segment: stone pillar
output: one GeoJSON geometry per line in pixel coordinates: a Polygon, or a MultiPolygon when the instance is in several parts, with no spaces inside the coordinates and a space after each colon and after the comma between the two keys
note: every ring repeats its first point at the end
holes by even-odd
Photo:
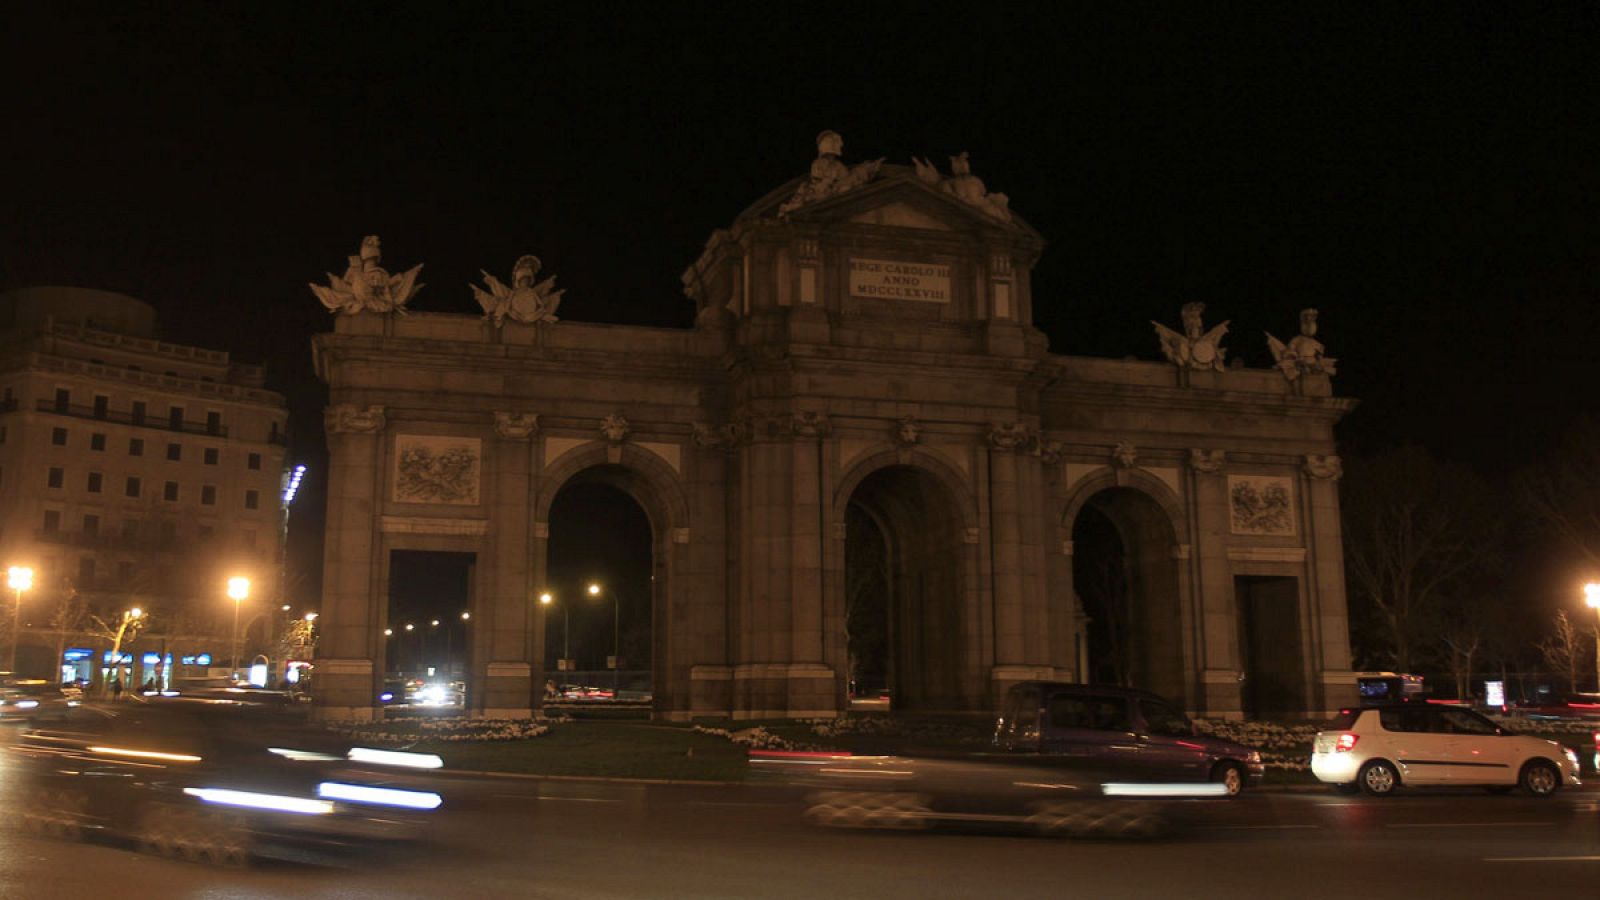
{"type": "Polygon", "coordinates": [[[995,661],[990,676],[992,695],[998,699],[1013,682],[1049,676],[1044,667],[1031,665],[1027,655],[1026,618],[1023,571],[1024,564],[1021,483],[1018,468],[1018,452],[1026,446],[1029,436],[1027,426],[1016,423],[995,424],[988,436],[990,531],[993,564],[992,569],[995,661]]]}
{"type": "Polygon", "coordinates": [[[1342,462],[1338,456],[1308,455],[1305,461],[1305,492],[1310,530],[1307,539],[1307,570],[1310,576],[1306,588],[1315,648],[1308,647],[1308,655],[1314,663],[1314,682],[1307,693],[1308,701],[1321,707],[1307,711],[1330,714],[1342,707],[1354,705],[1358,700],[1355,676],[1351,666],[1340,512],[1337,482],[1342,476],[1342,462]]]}
{"type": "Polygon", "coordinates": [[[1197,593],[1201,650],[1201,686],[1200,710],[1209,716],[1235,719],[1242,718],[1241,667],[1238,614],[1230,564],[1227,555],[1231,516],[1225,473],[1225,453],[1221,450],[1191,449],[1189,463],[1191,499],[1191,547],[1185,575],[1197,593]]]}
{"type": "Polygon", "coordinates": [[[385,455],[383,441],[386,422],[383,406],[331,405],[325,412],[329,457],[323,596],[320,623],[321,638],[314,681],[315,712],[320,718],[369,720],[375,717],[375,706],[382,675],[377,663],[382,657],[379,641],[382,608],[373,595],[375,580],[376,524],[380,517],[385,455]]]}
{"type": "Polygon", "coordinates": [[[531,439],[537,428],[537,414],[498,411],[495,415],[494,469],[490,496],[486,498],[489,521],[488,551],[495,565],[485,582],[487,596],[481,596],[472,633],[472,672],[479,689],[474,711],[490,718],[529,718],[543,693],[536,690],[529,648],[537,604],[532,584],[529,508],[532,491],[532,460],[531,439]]]}
{"type": "Polygon", "coordinates": [[[734,719],[795,715],[824,716],[836,713],[834,671],[822,661],[821,522],[818,442],[830,429],[826,416],[812,411],[764,419],[753,431],[751,444],[744,451],[740,524],[739,656],[733,668],[734,719]]]}

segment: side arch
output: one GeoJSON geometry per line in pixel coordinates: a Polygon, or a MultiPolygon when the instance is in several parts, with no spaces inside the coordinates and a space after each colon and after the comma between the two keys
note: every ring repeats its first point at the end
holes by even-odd
{"type": "Polygon", "coordinates": [[[547,522],[550,508],[556,494],[574,477],[588,469],[605,466],[615,466],[634,474],[637,480],[622,486],[635,496],[651,518],[652,527],[661,533],[656,537],[669,536],[669,529],[689,526],[689,506],[686,493],[678,475],[666,461],[651,451],[629,444],[614,447],[599,440],[566,451],[545,467],[538,475],[538,494],[534,508],[534,522],[547,522]],[[613,450],[621,451],[613,459],[613,450]]]}
{"type": "Polygon", "coordinates": [[[842,521],[840,517],[851,497],[862,481],[878,470],[894,466],[908,466],[922,470],[941,483],[955,500],[965,528],[976,529],[979,523],[975,494],[971,486],[969,477],[939,455],[921,448],[906,450],[886,447],[857,458],[837,482],[832,500],[832,514],[835,522],[842,521]]]}
{"type": "Polygon", "coordinates": [[[1176,542],[1182,544],[1190,542],[1187,518],[1182,500],[1165,482],[1139,469],[1116,470],[1108,466],[1093,473],[1067,489],[1051,519],[1062,532],[1064,540],[1070,539],[1072,524],[1087,502],[1102,491],[1118,487],[1133,488],[1149,496],[1165,513],[1176,542]]]}

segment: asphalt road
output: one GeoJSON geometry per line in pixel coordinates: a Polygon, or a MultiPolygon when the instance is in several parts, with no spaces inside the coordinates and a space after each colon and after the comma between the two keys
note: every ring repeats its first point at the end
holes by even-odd
{"type": "Polygon", "coordinates": [[[814,828],[801,821],[798,793],[787,789],[558,781],[435,779],[446,799],[433,839],[421,846],[315,861],[264,861],[238,871],[151,857],[107,842],[68,843],[0,830],[0,898],[397,898],[430,897],[610,898],[748,898],[1231,897],[1467,897],[1592,896],[1600,879],[1600,790],[1570,790],[1548,800],[1460,791],[1372,800],[1320,792],[1266,793],[1193,808],[1190,825],[1171,837],[1149,842],[1055,840],[1010,834],[845,832],[814,828]]]}

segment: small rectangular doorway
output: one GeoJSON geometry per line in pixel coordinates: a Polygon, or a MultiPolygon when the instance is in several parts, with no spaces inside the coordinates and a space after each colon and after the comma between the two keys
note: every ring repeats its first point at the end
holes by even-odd
{"type": "Polygon", "coordinates": [[[1242,711],[1250,718],[1271,718],[1302,714],[1306,709],[1299,607],[1299,579],[1291,576],[1235,576],[1235,593],[1239,632],[1240,663],[1244,678],[1241,694],[1242,711]]]}
{"type": "Polygon", "coordinates": [[[390,552],[388,609],[385,637],[384,686],[380,695],[381,705],[391,709],[411,708],[421,711],[458,711],[466,708],[471,660],[473,589],[476,555],[469,552],[394,550],[390,552]]]}

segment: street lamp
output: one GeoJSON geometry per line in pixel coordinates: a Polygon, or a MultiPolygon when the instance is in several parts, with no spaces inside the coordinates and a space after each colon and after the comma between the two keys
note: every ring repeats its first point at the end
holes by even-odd
{"type": "MultiPolygon", "coordinates": [[[[610,660],[610,667],[613,672],[613,699],[615,699],[619,686],[620,648],[620,600],[614,591],[605,589],[611,596],[614,606],[614,634],[613,653],[610,660]]],[[[598,583],[591,582],[587,589],[590,596],[598,596],[602,591],[602,586],[598,583]]]]}
{"type": "Polygon", "coordinates": [[[231,671],[236,677],[238,669],[239,647],[239,638],[238,625],[239,611],[243,601],[248,597],[251,584],[249,577],[235,576],[228,579],[226,589],[227,596],[236,602],[233,623],[233,647],[231,671]]]}
{"type": "Polygon", "coordinates": [[[1600,690],[1600,584],[1594,583],[1587,583],[1584,587],[1586,605],[1595,610],[1596,616],[1595,634],[1596,638],[1596,657],[1595,661],[1597,684],[1597,690],[1600,690]]]}
{"type": "Polygon", "coordinates": [[[30,567],[14,566],[9,568],[7,585],[15,591],[14,620],[9,643],[6,671],[15,672],[16,653],[20,629],[20,607],[23,591],[31,589],[33,582],[33,571],[30,567]]]}
{"type": "MultiPolygon", "coordinates": [[[[562,658],[557,669],[564,671],[570,657],[570,608],[564,603],[562,607],[564,619],[563,626],[563,649],[562,658]]],[[[542,592],[539,597],[540,605],[544,607],[547,615],[548,608],[554,601],[553,595],[548,592],[542,592]]]]}

